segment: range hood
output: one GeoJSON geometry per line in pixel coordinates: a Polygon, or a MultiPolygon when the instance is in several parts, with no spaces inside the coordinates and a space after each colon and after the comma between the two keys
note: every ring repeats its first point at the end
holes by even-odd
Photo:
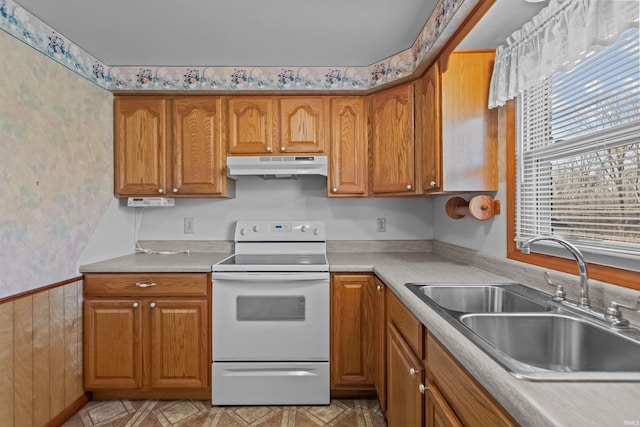
{"type": "Polygon", "coordinates": [[[323,155],[311,156],[306,155],[302,156],[227,156],[227,175],[231,178],[236,178],[242,176],[260,176],[265,179],[274,178],[295,178],[300,175],[316,175],[327,176],[327,156],[323,155]]]}

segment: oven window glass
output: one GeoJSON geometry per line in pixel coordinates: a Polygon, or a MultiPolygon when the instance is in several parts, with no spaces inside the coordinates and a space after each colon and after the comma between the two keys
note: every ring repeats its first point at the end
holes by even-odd
{"type": "Polygon", "coordinates": [[[237,321],[305,321],[305,296],[237,296],[237,321]]]}

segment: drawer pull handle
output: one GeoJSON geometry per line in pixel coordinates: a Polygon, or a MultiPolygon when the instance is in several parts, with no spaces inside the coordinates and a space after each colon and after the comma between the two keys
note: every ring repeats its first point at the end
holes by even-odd
{"type": "Polygon", "coordinates": [[[140,305],[139,304],[138,302],[134,302],[133,305],[134,308],[136,308],[140,305]]]}
{"type": "Polygon", "coordinates": [[[424,394],[427,388],[424,384],[419,384],[418,389],[422,395],[423,394],[424,394]]]}
{"type": "Polygon", "coordinates": [[[144,288],[156,286],[156,283],[154,282],[150,283],[146,283],[140,282],[141,283],[136,283],[136,286],[142,288],[144,288]]]}
{"type": "Polygon", "coordinates": [[[410,368],[409,371],[410,375],[413,377],[415,376],[417,372],[416,369],[412,368],[410,368]]]}
{"type": "Polygon", "coordinates": [[[376,291],[381,291],[382,290],[382,286],[381,285],[377,285],[376,289],[378,290],[376,291]]]}
{"type": "Polygon", "coordinates": [[[151,308],[155,308],[156,307],[156,303],[155,302],[151,302],[150,305],[151,308]]]}

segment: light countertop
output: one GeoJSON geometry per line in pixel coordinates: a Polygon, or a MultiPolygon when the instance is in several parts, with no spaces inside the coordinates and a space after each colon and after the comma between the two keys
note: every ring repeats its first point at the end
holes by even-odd
{"type": "MultiPolygon", "coordinates": [[[[408,282],[469,283],[510,283],[514,280],[474,266],[453,262],[430,252],[328,253],[330,272],[373,272],[401,299],[412,312],[451,353],[522,426],[544,427],[549,426],[566,427],[639,425],[640,421],[640,383],[574,382],[536,382],[520,380],[512,376],[404,286],[408,282]]],[[[103,272],[211,272],[211,265],[230,255],[229,253],[193,253],[174,255],[133,254],[81,266],[80,271],[84,273],[103,272]]]]}
{"type": "Polygon", "coordinates": [[[161,273],[166,272],[211,272],[212,265],[229,256],[229,253],[197,253],[165,255],[154,254],[136,253],[80,266],[80,273],[114,273],[123,272],[134,273],[157,272],[161,273]]]}
{"type": "Polygon", "coordinates": [[[523,426],[548,426],[567,427],[640,425],[640,383],[574,382],[536,382],[520,380],[512,376],[404,286],[408,282],[471,283],[508,283],[513,281],[506,277],[496,275],[476,267],[451,262],[431,253],[377,253],[359,254],[342,253],[328,254],[331,272],[374,272],[406,305],[412,312],[429,330],[499,403],[523,426]]]}

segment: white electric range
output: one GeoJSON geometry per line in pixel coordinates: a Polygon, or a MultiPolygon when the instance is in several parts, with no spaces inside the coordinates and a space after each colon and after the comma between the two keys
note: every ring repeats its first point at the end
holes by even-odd
{"type": "Polygon", "coordinates": [[[326,234],[324,221],[294,220],[242,220],[237,222],[235,233],[235,253],[212,267],[212,404],[217,405],[314,405],[329,404],[329,268],[326,253],[326,234]]]}

